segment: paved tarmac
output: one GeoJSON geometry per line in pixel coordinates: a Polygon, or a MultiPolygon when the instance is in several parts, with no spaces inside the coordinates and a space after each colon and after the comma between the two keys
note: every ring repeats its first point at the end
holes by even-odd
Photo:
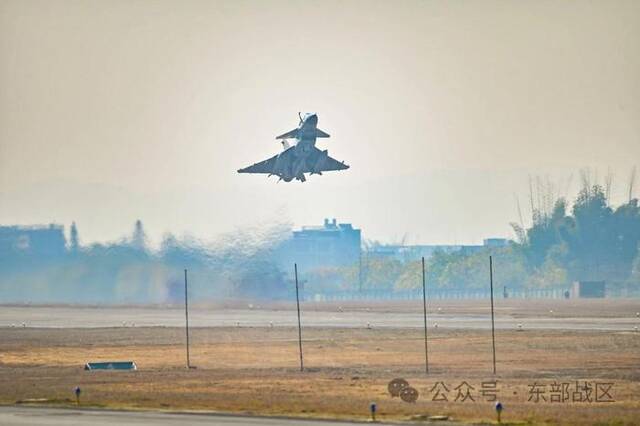
{"type": "Polygon", "coordinates": [[[329,421],[257,417],[226,415],[196,414],[176,414],[153,412],[139,412],[50,408],[28,407],[7,407],[0,407],[0,425],[7,426],[84,426],[88,425],[95,426],[129,425],[144,426],[184,425],[259,426],[274,426],[278,425],[289,426],[297,425],[304,426],[354,426],[352,422],[337,422],[329,421]]]}
{"type": "MultiPolygon", "coordinates": [[[[174,307],[152,307],[146,308],[118,307],[20,306],[1,306],[0,311],[0,327],[40,327],[71,328],[122,327],[147,327],[151,326],[182,327],[184,323],[184,309],[174,307]]],[[[423,318],[420,312],[393,312],[385,313],[361,310],[340,312],[334,311],[302,310],[302,326],[309,327],[359,328],[368,327],[419,328],[423,326],[423,318]]],[[[191,327],[276,327],[280,326],[293,327],[297,326],[297,319],[295,310],[241,309],[207,309],[197,308],[190,310],[189,317],[191,327]]],[[[633,317],[585,317],[567,318],[548,316],[514,317],[510,315],[496,315],[496,329],[516,329],[520,323],[526,329],[625,331],[633,331],[634,327],[640,326],[640,319],[633,317]]],[[[429,313],[429,327],[464,329],[489,329],[491,324],[490,315],[464,314],[443,314],[429,313]]]]}

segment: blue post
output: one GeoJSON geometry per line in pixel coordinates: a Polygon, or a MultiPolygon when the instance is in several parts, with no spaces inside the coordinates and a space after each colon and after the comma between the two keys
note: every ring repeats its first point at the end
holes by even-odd
{"type": "Polygon", "coordinates": [[[74,392],[76,397],[76,404],[79,405],[80,399],[81,390],[79,386],[77,386],[74,388],[74,392]]]}
{"type": "Polygon", "coordinates": [[[503,409],[503,407],[502,403],[498,401],[495,405],[495,409],[497,414],[497,422],[500,423],[501,423],[501,413],[503,409]]]}

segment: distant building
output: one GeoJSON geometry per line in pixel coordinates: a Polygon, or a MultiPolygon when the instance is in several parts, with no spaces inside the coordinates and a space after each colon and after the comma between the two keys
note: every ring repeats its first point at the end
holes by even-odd
{"type": "Polygon", "coordinates": [[[487,248],[495,248],[508,246],[510,240],[502,238],[488,238],[483,241],[483,245],[378,245],[371,247],[365,255],[374,258],[391,258],[403,262],[410,262],[419,260],[423,257],[426,259],[430,258],[437,250],[446,253],[459,253],[469,255],[487,248]]]}
{"type": "Polygon", "coordinates": [[[505,247],[509,245],[509,240],[505,238],[487,238],[489,239],[484,239],[483,242],[484,247],[489,247],[494,248],[505,247]]]}
{"type": "MultiPolygon", "coordinates": [[[[367,250],[366,256],[373,258],[391,258],[403,262],[409,262],[421,259],[423,257],[427,259],[432,256],[434,252],[439,251],[447,253],[453,253],[461,250],[465,247],[468,248],[472,246],[452,245],[375,245],[367,250]]],[[[481,248],[481,246],[473,246],[477,247],[481,248]]]]}
{"type": "Polygon", "coordinates": [[[297,263],[300,269],[309,270],[328,267],[336,267],[356,264],[360,259],[361,231],[355,228],[349,223],[337,223],[336,219],[325,219],[323,226],[305,226],[300,230],[293,231],[292,237],[283,243],[278,256],[281,266],[290,268],[292,263],[297,263]]]}
{"type": "Polygon", "coordinates": [[[64,228],[60,225],[51,224],[40,226],[0,226],[0,255],[9,255],[24,254],[44,256],[51,256],[64,255],[66,248],[66,242],[64,234],[64,228]]]}

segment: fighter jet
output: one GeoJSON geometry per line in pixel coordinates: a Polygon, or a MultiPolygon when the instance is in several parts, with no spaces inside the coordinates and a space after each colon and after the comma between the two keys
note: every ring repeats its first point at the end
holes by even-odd
{"type": "Polygon", "coordinates": [[[288,183],[294,179],[306,182],[305,173],[322,175],[323,171],[346,170],[349,166],[328,156],[328,151],[319,149],[315,146],[316,138],[329,138],[329,134],[317,128],[318,116],[309,112],[303,116],[299,112],[299,127],[276,137],[276,141],[280,139],[284,150],[279,154],[266,160],[238,170],[238,173],[257,173],[277,176],[288,183]],[[294,143],[290,145],[287,139],[293,139],[294,143]]]}

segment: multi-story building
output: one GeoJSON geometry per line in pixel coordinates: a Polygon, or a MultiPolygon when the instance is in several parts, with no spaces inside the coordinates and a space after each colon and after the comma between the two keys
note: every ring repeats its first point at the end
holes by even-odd
{"type": "Polygon", "coordinates": [[[0,254],[7,256],[20,254],[42,256],[53,256],[64,255],[66,248],[66,240],[64,234],[64,229],[62,225],[49,224],[51,225],[29,226],[0,226],[0,254]]]}
{"type": "Polygon", "coordinates": [[[284,242],[277,256],[280,264],[284,267],[289,267],[293,263],[297,263],[300,270],[310,270],[328,267],[336,267],[356,264],[360,259],[361,231],[348,223],[337,223],[336,219],[325,219],[323,226],[305,226],[300,230],[294,231],[290,239],[284,242]]]}

